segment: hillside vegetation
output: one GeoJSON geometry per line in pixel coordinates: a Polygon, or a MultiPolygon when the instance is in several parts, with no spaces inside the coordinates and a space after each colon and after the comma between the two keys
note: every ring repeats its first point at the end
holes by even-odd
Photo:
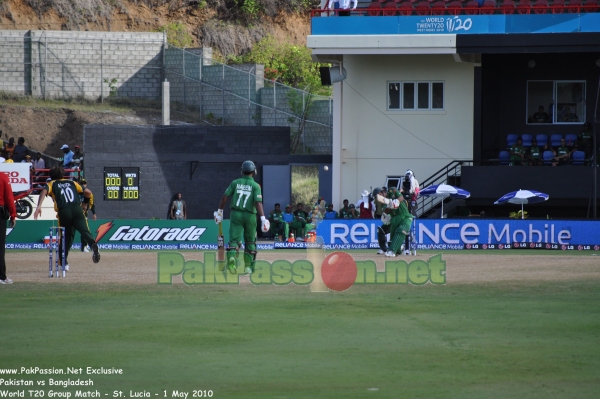
{"type": "Polygon", "coordinates": [[[134,1],[119,0],[0,0],[0,30],[77,30],[102,31],[158,31],[165,30],[178,34],[180,43],[186,47],[211,47],[225,59],[247,53],[255,43],[270,35],[282,42],[305,46],[310,24],[308,11],[318,5],[318,1],[310,0],[141,0],[134,1]]]}

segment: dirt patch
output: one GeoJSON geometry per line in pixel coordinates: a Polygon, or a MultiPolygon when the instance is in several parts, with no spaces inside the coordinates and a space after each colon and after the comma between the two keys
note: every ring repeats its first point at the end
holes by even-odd
{"type": "Polygon", "coordinates": [[[0,129],[3,133],[1,138],[7,142],[10,137],[14,137],[16,143],[19,137],[25,137],[25,146],[34,151],[38,151],[56,157],[64,156],[60,149],[63,144],[67,144],[72,148],[77,145],[83,146],[83,129],[85,124],[110,124],[147,125],[160,124],[161,118],[160,111],[153,112],[149,111],[135,111],[119,113],[113,112],[86,112],[63,109],[54,110],[21,106],[10,106],[2,105],[0,109],[0,129]]]}
{"type": "MultiPolygon", "coordinates": [[[[534,283],[541,282],[600,279],[600,260],[599,256],[535,255],[528,256],[510,255],[484,255],[444,254],[442,259],[446,261],[447,285],[498,283],[534,283]]],[[[50,284],[88,283],[109,284],[157,284],[157,252],[148,252],[103,251],[100,264],[92,264],[91,254],[74,251],[69,254],[70,270],[66,279],[48,279],[48,253],[44,251],[37,252],[8,252],[6,256],[7,274],[17,283],[28,282],[50,284]]],[[[377,262],[379,272],[383,271],[385,258],[373,255],[353,254],[354,260],[364,260],[371,259],[377,262]]],[[[282,258],[283,253],[279,251],[261,251],[258,258],[270,261],[282,258]]],[[[306,252],[285,252],[285,258],[291,261],[305,258],[306,252]]],[[[181,252],[186,260],[203,260],[200,252],[181,252]]],[[[417,255],[417,257],[407,257],[395,258],[409,261],[416,259],[427,260],[431,255],[417,255]]],[[[248,277],[241,277],[241,284],[249,284],[248,277]]],[[[181,277],[175,277],[173,282],[181,284],[181,277]]]]}

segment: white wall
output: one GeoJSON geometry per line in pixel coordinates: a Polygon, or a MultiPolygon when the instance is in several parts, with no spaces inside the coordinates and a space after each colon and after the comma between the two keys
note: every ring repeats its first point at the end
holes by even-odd
{"type": "Polygon", "coordinates": [[[344,66],[347,72],[347,79],[343,81],[341,120],[341,165],[335,165],[341,169],[341,198],[337,198],[334,190],[334,205],[338,210],[344,197],[354,203],[362,190],[384,185],[386,175],[403,174],[408,168],[413,169],[419,183],[455,159],[473,159],[473,114],[474,64],[456,63],[452,55],[344,55],[344,66]],[[387,111],[387,82],[395,80],[415,80],[430,81],[435,80],[444,82],[444,111],[387,111]]]}

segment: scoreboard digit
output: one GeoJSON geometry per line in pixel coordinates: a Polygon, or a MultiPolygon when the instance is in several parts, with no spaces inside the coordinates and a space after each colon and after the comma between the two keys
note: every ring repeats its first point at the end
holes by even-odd
{"type": "Polygon", "coordinates": [[[121,167],[108,167],[104,169],[104,200],[121,200],[121,167]]]}
{"type": "Polygon", "coordinates": [[[139,167],[104,167],[104,200],[139,200],[139,178],[140,176],[139,167]]]}
{"type": "Polygon", "coordinates": [[[123,167],[121,177],[122,175],[122,200],[139,200],[139,168],[135,167],[123,167]]]}

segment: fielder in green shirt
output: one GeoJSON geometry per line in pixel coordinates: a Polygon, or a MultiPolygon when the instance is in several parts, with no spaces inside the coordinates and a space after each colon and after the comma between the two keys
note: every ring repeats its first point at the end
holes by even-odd
{"type": "Polygon", "coordinates": [[[245,274],[251,274],[254,270],[256,255],[256,212],[261,218],[261,230],[265,233],[269,231],[270,225],[269,221],[265,218],[262,203],[262,194],[260,186],[253,179],[256,169],[255,164],[249,160],[242,163],[242,177],[233,181],[226,190],[219,204],[219,209],[214,214],[216,224],[221,224],[223,217],[223,209],[229,197],[233,198],[230,205],[230,218],[229,241],[227,251],[227,267],[230,273],[237,274],[237,262],[240,246],[243,241],[245,247],[244,254],[245,274]]]}
{"type": "Polygon", "coordinates": [[[532,142],[532,146],[530,147],[528,156],[531,165],[538,166],[542,165],[542,152],[540,148],[537,144],[537,140],[533,138],[532,142]]]}
{"type": "Polygon", "coordinates": [[[271,225],[270,233],[277,239],[279,235],[283,238],[284,232],[283,212],[281,210],[280,204],[276,203],[274,206],[274,210],[270,212],[269,217],[269,221],[271,225]]]}

